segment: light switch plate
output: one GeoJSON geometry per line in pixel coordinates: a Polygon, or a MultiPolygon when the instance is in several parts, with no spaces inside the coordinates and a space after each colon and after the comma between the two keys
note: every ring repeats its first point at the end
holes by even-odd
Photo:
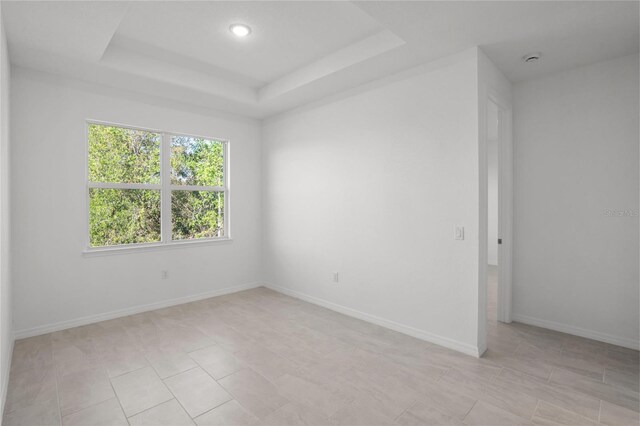
{"type": "Polygon", "coordinates": [[[454,238],[456,240],[464,240],[464,227],[457,226],[455,229],[454,238]]]}

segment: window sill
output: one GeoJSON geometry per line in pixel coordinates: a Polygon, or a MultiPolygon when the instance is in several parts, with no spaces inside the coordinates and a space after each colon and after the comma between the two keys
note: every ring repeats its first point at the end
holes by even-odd
{"type": "Polygon", "coordinates": [[[126,254],[131,253],[150,252],[204,246],[231,243],[232,239],[229,237],[224,237],[220,238],[213,238],[194,240],[178,241],[166,243],[133,244],[129,245],[104,247],[94,248],[87,248],[82,253],[82,257],[91,257],[126,254]]]}

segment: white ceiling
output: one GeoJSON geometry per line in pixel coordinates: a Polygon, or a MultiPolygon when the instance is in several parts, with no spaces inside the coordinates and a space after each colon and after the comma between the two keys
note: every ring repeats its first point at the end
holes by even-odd
{"type": "Polygon", "coordinates": [[[482,1],[362,2],[231,2],[220,1],[130,2],[55,2],[5,1],[2,6],[12,63],[168,99],[258,118],[269,116],[438,58],[479,45],[511,81],[518,81],[639,51],[639,2],[592,1],[574,2],[486,2],[482,1]],[[254,30],[248,38],[238,39],[229,32],[229,25],[236,22],[247,23],[254,30]],[[524,54],[538,51],[544,56],[536,63],[526,64],[520,59],[524,54]]]}
{"type": "Polygon", "coordinates": [[[251,78],[262,85],[281,77],[299,68],[383,29],[374,19],[349,2],[162,2],[158,3],[139,2],[131,5],[117,30],[116,35],[174,52],[251,78]],[[251,37],[240,40],[229,31],[230,24],[237,22],[249,24],[253,31],[251,37]]]}

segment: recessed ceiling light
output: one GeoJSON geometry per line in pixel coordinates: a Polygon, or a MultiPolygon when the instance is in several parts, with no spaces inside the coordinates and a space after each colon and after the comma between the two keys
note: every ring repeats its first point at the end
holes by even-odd
{"type": "Polygon", "coordinates": [[[230,26],[230,30],[235,36],[240,37],[244,37],[248,36],[251,32],[251,28],[249,26],[242,24],[234,24],[230,26]]]}
{"type": "Polygon", "coordinates": [[[531,53],[526,55],[522,57],[522,59],[525,63],[534,62],[538,61],[540,59],[541,55],[541,53],[539,52],[534,52],[536,53],[531,53]]]}

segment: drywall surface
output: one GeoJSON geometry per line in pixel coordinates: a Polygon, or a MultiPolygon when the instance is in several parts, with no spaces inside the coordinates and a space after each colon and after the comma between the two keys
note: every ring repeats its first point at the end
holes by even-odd
{"type": "Polygon", "coordinates": [[[0,405],[0,413],[4,411],[12,354],[13,342],[12,285],[10,269],[10,245],[11,235],[9,193],[10,189],[9,178],[9,112],[10,90],[10,69],[7,45],[3,21],[0,17],[0,387],[1,400],[0,405]]]}
{"type": "Polygon", "coordinates": [[[478,100],[477,49],[433,63],[322,104],[268,120],[263,127],[263,232],[265,281],[274,288],[477,356],[478,312],[478,100]],[[455,226],[465,227],[464,241],[453,240],[455,226]],[[338,272],[338,283],[332,280],[338,272]]]}
{"type": "Polygon", "coordinates": [[[638,55],[632,55],[517,84],[514,88],[515,184],[514,319],[631,347],[637,347],[640,321],[639,310],[639,114],[638,55]]]}
{"type": "Polygon", "coordinates": [[[174,299],[184,300],[194,296],[257,283],[260,278],[260,125],[253,121],[197,114],[193,112],[139,101],[132,97],[114,96],[110,90],[15,67],[12,71],[12,168],[15,172],[12,181],[12,248],[16,331],[21,335],[50,330],[52,325],[72,325],[79,319],[102,318],[113,312],[130,312],[141,306],[147,306],[174,299]],[[83,257],[87,232],[85,215],[87,207],[85,174],[86,136],[85,122],[91,119],[161,130],[230,139],[230,198],[231,242],[138,253],[92,257],[83,257]],[[168,270],[168,279],[161,279],[161,270],[168,270]]]}

